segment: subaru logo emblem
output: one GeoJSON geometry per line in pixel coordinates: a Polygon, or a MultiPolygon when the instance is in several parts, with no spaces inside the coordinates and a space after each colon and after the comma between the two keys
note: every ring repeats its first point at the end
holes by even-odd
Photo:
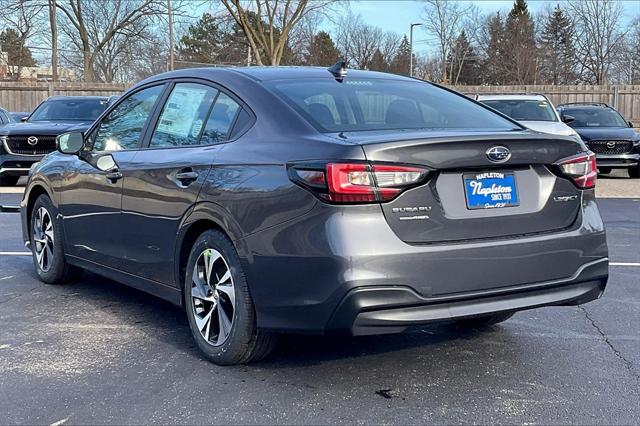
{"type": "Polygon", "coordinates": [[[496,163],[500,163],[505,162],[510,159],[511,153],[509,149],[503,146],[495,146],[490,148],[485,152],[489,160],[496,163]]]}
{"type": "Polygon", "coordinates": [[[38,138],[34,136],[29,136],[31,137],[28,137],[27,141],[30,146],[35,146],[38,142],[38,138]]]}
{"type": "Polygon", "coordinates": [[[606,147],[611,149],[616,147],[616,142],[614,141],[610,141],[606,143],[606,147]]]}

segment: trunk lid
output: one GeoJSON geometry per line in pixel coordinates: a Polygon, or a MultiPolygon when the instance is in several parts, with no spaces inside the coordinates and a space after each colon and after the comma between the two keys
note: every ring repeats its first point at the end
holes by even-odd
{"type": "Polygon", "coordinates": [[[432,171],[427,183],[408,190],[391,202],[382,204],[382,209],[389,225],[403,241],[417,244],[511,237],[555,231],[569,227],[574,223],[580,211],[581,191],[567,178],[557,176],[550,166],[560,160],[584,152],[584,146],[571,139],[525,131],[503,133],[453,132],[406,133],[346,134],[349,141],[361,144],[369,161],[424,166],[432,171]],[[500,164],[490,160],[486,152],[495,147],[505,147],[511,156],[500,164]],[[493,191],[512,191],[508,195],[494,196],[493,191]],[[504,207],[480,208],[486,204],[496,204],[504,207]],[[512,197],[504,203],[501,197],[512,197]],[[490,188],[484,194],[481,188],[490,188]]]}

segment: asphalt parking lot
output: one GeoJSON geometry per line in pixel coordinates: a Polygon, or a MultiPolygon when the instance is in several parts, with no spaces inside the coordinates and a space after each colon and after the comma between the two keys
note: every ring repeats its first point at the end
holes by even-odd
{"type": "MultiPolygon", "coordinates": [[[[257,364],[235,367],[219,367],[202,360],[190,336],[186,319],[179,309],[148,295],[88,273],[76,284],[48,287],[36,279],[30,257],[23,255],[18,214],[0,212],[0,357],[0,423],[98,423],[121,424],[160,423],[448,423],[639,424],[640,418],[640,182],[615,175],[599,180],[600,207],[607,226],[611,260],[610,279],[604,298],[584,306],[542,309],[520,313],[506,323],[486,330],[462,332],[443,325],[419,328],[403,335],[354,338],[285,336],[271,358],[257,364]]],[[[0,204],[17,203],[20,193],[0,193],[0,204]]]]}

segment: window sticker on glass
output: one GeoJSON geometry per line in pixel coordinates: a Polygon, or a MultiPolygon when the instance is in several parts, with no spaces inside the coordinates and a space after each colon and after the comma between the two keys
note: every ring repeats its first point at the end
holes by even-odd
{"type": "Polygon", "coordinates": [[[199,119],[195,121],[194,122],[191,131],[191,136],[194,138],[198,138],[202,129],[203,124],[203,120],[199,119]]]}
{"type": "Polygon", "coordinates": [[[199,88],[191,86],[176,86],[172,92],[168,100],[160,122],[157,127],[157,131],[174,136],[183,138],[188,137],[192,129],[193,120],[197,115],[197,111],[204,98],[207,93],[207,87],[199,88]]]}

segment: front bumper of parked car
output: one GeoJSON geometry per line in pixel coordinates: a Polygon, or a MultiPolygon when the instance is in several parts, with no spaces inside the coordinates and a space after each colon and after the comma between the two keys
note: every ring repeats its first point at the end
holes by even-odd
{"type": "Polygon", "coordinates": [[[619,154],[615,155],[600,154],[596,154],[596,162],[598,167],[624,168],[636,166],[636,165],[640,164],[640,154],[633,153],[629,154],[619,154]]]}
{"type": "Polygon", "coordinates": [[[32,166],[41,160],[43,156],[22,155],[10,154],[4,152],[0,152],[0,175],[17,176],[27,176],[32,166]]]}

